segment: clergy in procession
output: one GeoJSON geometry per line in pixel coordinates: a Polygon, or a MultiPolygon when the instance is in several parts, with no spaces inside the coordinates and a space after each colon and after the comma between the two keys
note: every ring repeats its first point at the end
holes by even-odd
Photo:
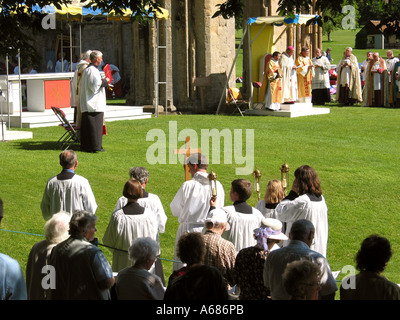
{"type": "Polygon", "coordinates": [[[329,71],[331,67],[330,63],[327,57],[322,55],[320,48],[315,48],[315,56],[312,60],[312,62],[315,67],[315,74],[312,80],[312,100],[313,104],[319,105],[323,105],[327,102],[331,102],[330,95],[330,86],[329,71]]]}
{"type": "Polygon", "coordinates": [[[357,102],[362,102],[362,90],[361,85],[360,72],[357,58],[352,52],[352,48],[348,47],[345,51],[343,57],[339,63],[337,67],[337,92],[336,97],[338,102],[347,105],[352,105],[357,102]]]}
{"type": "MultiPolygon", "coordinates": [[[[161,254],[160,247],[159,233],[165,233],[165,226],[167,221],[167,217],[160,199],[156,194],[152,193],[146,191],[146,187],[149,180],[149,171],[143,167],[138,166],[136,167],[131,167],[129,170],[129,177],[140,182],[142,189],[142,197],[137,200],[137,203],[141,206],[149,209],[153,211],[157,219],[157,225],[158,231],[156,240],[159,246],[159,252],[157,253],[158,257],[161,254]]],[[[155,272],[161,279],[164,284],[164,277],[161,260],[157,259],[155,263],[155,272]]],[[[118,199],[114,212],[125,207],[128,203],[128,199],[124,196],[123,196],[118,199]]]]}
{"type": "Polygon", "coordinates": [[[260,100],[263,101],[265,108],[271,110],[275,111],[280,109],[280,104],[282,101],[281,75],[279,60],[281,55],[279,52],[275,51],[272,56],[267,65],[265,70],[263,82],[260,91],[260,100]]]}
{"type": "MultiPolygon", "coordinates": [[[[208,161],[206,157],[200,153],[190,155],[186,161],[193,179],[184,182],[180,187],[170,205],[173,216],[177,217],[180,224],[177,231],[175,244],[173,270],[177,270],[184,266],[179,261],[177,254],[177,242],[181,235],[187,232],[202,232],[210,207],[210,201],[212,194],[212,187],[209,180],[207,171],[208,165],[208,161]]],[[[216,181],[217,207],[223,207],[225,199],[225,195],[223,187],[219,181],[216,181]]]]}
{"type": "Polygon", "coordinates": [[[366,79],[364,91],[363,101],[362,105],[365,106],[374,106],[372,107],[388,106],[388,97],[389,93],[388,91],[387,70],[385,61],[380,57],[378,52],[373,53],[373,58],[370,62],[367,69],[366,79]]]}
{"type": "MultiPolygon", "coordinates": [[[[127,200],[127,204],[122,208],[113,212],[110,217],[108,225],[102,239],[104,244],[109,247],[113,254],[112,263],[112,268],[113,272],[118,272],[127,267],[131,266],[132,262],[129,258],[128,250],[135,240],[142,237],[149,237],[156,241],[158,233],[158,224],[156,215],[150,208],[141,206],[138,201],[143,196],[143,190],[139,181],[130,178],[125,184],[123,190],[123,195],[127,200]]],[[[155,264],[151,265],[150,272],[155,273],[155,264]]]]}
{"type": "Polygon", "coordinates": [[[314,67],[311,60],[309,56],[309,50],[307,47],[303,47],[299,56],[296,60],[297,72],[298,93],[298,97],[299,97],[298,101],[302,103],[311,103],[312,89],[312,80],[314,73],[314,67]]]}
{"type": "Polygon", "coordinates": [[[42,197],[41,208],[43,218],[47,221],[55,214],[61,211],[67,212],[71,217],[76,210],[84,210],[94,215],[97,209],[97,205],[94,194],[91,188],[89,181],[76,173],[78,162],[76,153],[72,150],[67,149],[60,153],[59,158],[59,162],[63,170],[57,175],[48,180],[42,197]]]}
{"type": "Polygon", "coordinates": [[[242,249],[256,245],[257,241],[254,237],[254,229],[260,228],[263,217],[262,213],[257,209],[251,206],[246,202],[250,197],[252,193],[252,184],[249,180],[243,179],[236,179],[231,183],[230,198],[233,204],[223,208],[227,214],[227,220],[230,226],[230,230],[223,233],[223,237],[234,244],[238,253],[242,249]]]}
{"type": "Polygon", "coordinates": [[[279,61],[280,67],[282,71],[281,85],[282,89],[282,103],[292,103],[296,102],[298,98],[297,79],[296,71],[297,67],[295,64],[293,57],[294,52],[294,48],[291,46],[289,46],[286,51],[282,53],[281,58],[279,61]]]}
{"type": "Polygon", "coordinates": [[[387,54],[387,58],[386,63],[387,71],[388,77],[387,75],[388,89],[389,94],[388,101],[389,106],[393,106],[394,102],[394,98],[393,97],[396,90],[394,81],[392,81],[392,73],[396,71],[394,71],[395,64],[400,60],[396,57],[395,57],[392,50],[389,50],[385,53],[387,54]]]}

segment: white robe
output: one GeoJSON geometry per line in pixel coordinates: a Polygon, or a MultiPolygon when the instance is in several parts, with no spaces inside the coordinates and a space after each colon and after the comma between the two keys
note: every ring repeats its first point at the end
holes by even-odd
{"type": "Polygon", "coordinates": [[[390,72],[390,76],[388,77],[388,81],[391,82],[392,75],[391,77],[391,75],[393,71],[395,64],[400,60],[396,57],[392,57],[394,58],[388,59],[385,61],[388,72],[390,72]]]}
{"type": "Polygon", "coordinates": [[[96,212],[97,206],[94,195],[90,186],[89,181],[85,178],[76,174],[71,179],[63,180],[58,180],[56,176],[49,179],[46,185],[41,204],[41,209],[44,220],[49,220],[53,214],[63,211],[67,212],[72,216],[74,210],[85,210],[93,214],[96,212]]]}
{"type": "Polygon", "coordinates": [[[260,211],[264,217],[265,218],[272,218],[276,219],[276,209],[266,208],[265,206],[265,202],[263,199],[259,201],[256,206],[256,209],[260,211]]]}
{"type": "MultiPolygon", "coordinates": [[[[305,219],[311,221],[315,228],[315,233],[313,242],[310,248],[326,257],[328,237],[328,217],[327,213],[328,209],[323,195],[321,201],[311,201],[309,197],[305,194],[293,200],[284,200],[276,207],[277,218],[283,222],[287,222],[286,235],[289,237],[291,227],[294,222],[301,219],[305,219]]],[[[286,246],[289,242],[289,240],[283,242],[283,246],[286,246]]]]}
{"type": "MultiPolygon", "coordinates": [[[[165,233],[165,226],[167,221],[167,217],[163,208],[160,198],[156,195],[152,193],[148,193],[148,197],[138,199],[137,201],[140,206],[147,208],[154,212],[157,218],[158,228],[159,233],[165,233]]],[[[128,203],[128,199],[123,196],[118,199],[118,200],[116,205],[114,211],[121,209],[128,203]]]]}
{"type": "MultiPolygon", "coordinates": [[[[159,233],[165,233],[165,226],[167,221],[167,217],[164,210],[160,198],[156,195],[148,192],[148,197],[138,199],[137,201],[140,206],[147,208],[154,212],[157,219],[157,223],[158,229],[156,242],[157,241],[160,246],[159,233]]],[[[121,209],[128,203],[128,199],[123,196],[118,199],[114,212],[121,209]]],[[[161,252],[159,250],[159,255],[161,252]]]]}
{"type": "MultiPolygon", "coordinates": [[[[181,235],[187,232],[201,232],[210,207],[210,202],[212,191],[208,177],[208,173],[199,171],[194,174],[192,179],[183,183],[170,204],[171,211],[173,216],[177,217],[180,224],[177,231],[175,244],[174,259],[176,261],[180,261],[176,254],[177,243],[181,235]]],[[[225,193],[223,188],[219,181],[217,181],[217,202],[216,207],[224,207],[225,193]]],[[[174,262],[173,266],[173,270],[177,270],[184,265],[178,262],[174,262]]]]}
{"type": "MultiPolygon", "coordinates": [[[[157,223],[157,219],[154,213],[150,209],[146,208],[143,214],[131,215],[125,214],[122,209],[113,212],[102,240],[104,245],[109,246],[111,251],[113,252],[112,267],[113,272],[118,272],[127,267],[132,266],[132,261],[130,261],[128,253],[120,250],[124,250],[127,251],[128,249],[135,240],[140,237],[149,237],[156,241],[157,237],[158,229],[157,223]],[[112,248],[119,249],[119,250],[113,250],[112,248]]],[[[149,271],[154,272],[154,263],[153,266],[149,271]]]]}
{"type": "MultiPolygon", "coordinates": [[[[346,67],[344,67],[341,73],[340,85],[344,87],[347,83],[348,86],[350,82],[351,73],[351,70],[349,66],[347,64],[346,67]]],[[[351,63],[350,59],[344,59],[339,65],[337,68],[338,71],[342,66],[342,65],[346,63],[351,64],[351,63]]]]}
{"type": "Polygon", "coordinates": [[[323,89],[330,88],[330,81],[329,77],[330,63],[328,59],[324,56],[321,56],[319,59],[315,58],[312,59],[312,61],[315,66],[322,66],[320,67],[315,67],[314,70],[314,75],[312,81],[312,89],[323,89]]]}
{"type": "Polygon", "coordinates": [[[260,228],[263,217],[261,212],[255,208],[252,208],[252,214],[241,213],[236,211],[234,206],[232,205],[223,208],[227,213],[227,219],[230,226],[230,230],[224,232],[222,236],[227,240],[233,242],[238,253],[242,249],[247,248],[258,244],[254,237],[254,229],[260,228]]]}
{"type": "Polygon", "coordinates": [[[98,68],[92,66],[88,66],[85,70],[82,75],[80,87],[80,104],[81,112],[106,112],[106,97],[105,88],[106,87],[102,86],[103,82],[98,68]]]}
{"type": "Polygon", "coordinates": [[[378,73],[379,68],[380,70],[381,64],[380,66],[380,61],[376,61],[372,66],[371,71],[377,71],[371,74],[373,75],[374,90],[381,90],[381,75],[382,74],[378,73]]]}
{"type": "Polygon", "coordinates": [[[298,98],[297,79],[296,69],[292,69],[295,65],[293,58],[288,56],[287,53],[283,53],[279,62],[282,70],[282,80],[281,84],[282,90],[282,98],[283,102],[297,101],[298,98]]]}

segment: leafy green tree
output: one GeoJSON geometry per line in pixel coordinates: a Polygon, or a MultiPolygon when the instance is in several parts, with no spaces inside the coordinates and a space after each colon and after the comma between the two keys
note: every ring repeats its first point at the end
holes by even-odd
{"type": "Polygon", "coordinates": [[[358,20],[359,24],[364,25],[371,20],[379,20],[382,18],[383,10],[383,5],[382,1],[378,0],[361,0],[358,4],[360,16],[358,20]]]}

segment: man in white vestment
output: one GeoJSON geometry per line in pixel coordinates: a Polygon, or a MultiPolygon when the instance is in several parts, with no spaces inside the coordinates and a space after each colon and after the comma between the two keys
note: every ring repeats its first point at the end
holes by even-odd
{"type": "MultiPolygon", "coordinates": [[[[199,153],[191,155],[187,160],[192,179],[183,183],[170,204],[171,211],[173,216],[177,217],[180,224],[177,231],[175,244],[173,270],[178,270],[184,265],[179,262],[177,255],[177,243],[181,235],[187,232],[202,232],[210,207],[210,201],[212,194],[212,187],[209,180],[207,170],[208,166],[208,162],[205,156],[199,153]]],[[[219,181],[216,181],[217,202],[216,207],[223,207],[225,199],[225,195],[223,187],[219,181]]]]}
{"type": "Polygon", "coordinates": [[[298,98],[297,79],[296,66],[293,58],[294,50],[293,46],[289,46],[286,51],[282,53],[279,63],[282,71],[281,88],[282,86],[282,97],[283,103],[294,103],[298,98]]]}
{"type": "Polygon", "coordinates": [[[362,93],[361,80],[358,62],[357,58],[352,52],[352,47],[347,47],[344,53],[343,57],[340,61],[337,67],[337,90],[336,97],[338,102],[345,105],[352,105],[357,102],[363,102],[362,93]]]}
{"type": "Polygon", "coordinates": [[[93,50],[90,55],[90,64],[83,72],[80,86],[80,104],[82,115],[82,119],[80,132],[81,140],[81,151],[93,153],[104,150],[102,146],[102,142],[104,118],[104,114],[106,110],[106,100],[105,87],[108,87],[108,79],[102,77],[98,68],[103,59],[103,54],[99,51],[93,50]]]}
{"type": "Polygon", "coordinates": [[[41,209],[44,220],[48,220],[56,213],[63,211],[67,212],[72,216],[75,210],[85,210],[92,214],[95,214],[97,207],[96,201],[90,185],[87,179],[76,174],[75,171],[78,163],[76,153],[72,150],[66,150],[60,153],[60,164],[63,169],[61,173],[48,180],[43,196],[41,204],[41,209]]]}
{"type": "Polygon", "coordinates": [[[256,245],[257,241],[254,237],[254,230],[260,227],[263,219],[264,218],[261,212],[257,209],[247,204],[246,202],[250,197],[252,193],[252,184],[249,180],[243,179],[236,179],[231,183],[230,200],[234,203],[231,205],[223,208],[227,213],[227,219],[230,226],[230,230],[225,232],[222,236],[227,240],[231,241],[234,245],[238,253],[242,249],[256,245]]]}
{"type": "Polygon", "coordinates": [[[327,57],[322,55],[320,48],[315,48],[315,57],[311,60],[315,67],[314,72],[314,76],[312,79],[312,100],[313,104],[318,105],[323,105],[327,102],[330,102],[330,86],[329,71],[331,67],[330,63],[327,57]]]}

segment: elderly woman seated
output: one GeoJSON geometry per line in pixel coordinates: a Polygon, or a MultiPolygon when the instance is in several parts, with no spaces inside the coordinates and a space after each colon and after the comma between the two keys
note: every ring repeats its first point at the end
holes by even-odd
{"type": "Polygon", "coordinates": [[[129,258],[133,261],[133,265],[122,270],[118,273],[117,282],[115,287],[117,299],[120,300],[162,300],[164,297],[165,288],[164,288],[160,278],[156,275],[148,271],[155,262],[159,248],[158,242],[148,237],[143,237],[135,240],[129,248],[129,258]]]}

